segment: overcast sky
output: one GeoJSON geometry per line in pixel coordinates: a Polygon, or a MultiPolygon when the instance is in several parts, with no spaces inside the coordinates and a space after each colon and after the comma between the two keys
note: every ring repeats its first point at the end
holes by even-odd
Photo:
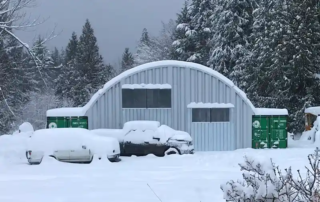
{"type": "Polygon", "coordinates": [[[118,60],[126,47],[134,49],[140,37],[143,27],[147,28],[152,35],[157,35],[161,28],[161,21],[167,22],[171,19],[176,19],[176,14],[183,6],[184,0],[36,0],[36,6],[26,10],[28,17],[34,18],[39,17],[43,19],[49,18],[45,23],[27,31],[20,31],[16,33],[26,42],[30,44],[34,41],[35,37],[40,34],[45,36],[49,34],[56,25],[56,33],[61,33],[58,37],[47,43],[50,48],[55,46],[60,47],[65,47],[73,31],[80,35],[84,23],[88,17],[95,31],[101,53],[105,61],[112,64],[118,60]]]}

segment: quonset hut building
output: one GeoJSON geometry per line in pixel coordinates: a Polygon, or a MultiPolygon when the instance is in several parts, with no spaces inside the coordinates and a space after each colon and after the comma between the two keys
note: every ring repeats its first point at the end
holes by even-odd
{"type": "Polygon", "coordinates": [[[215,151],[232,150],[242,148],[250,148],[252,144],[252,117],[255,113],[255,108],[245,94],[228,79],[221,74],[207,67],[194,63],[168,60],[168,61],[153,62],[129,69],[114,78],[104,85],[91,99],[84,107],[78,108],[64,108],[48,110],[47,117],[87,117],[88,123],[88,129],[98,129],[102,128],[115,129],[121,129],[126,121],[140,120],[154,120],[178,130],[186,131],[193,137],[194,145],[196,151],[215,151]]]}

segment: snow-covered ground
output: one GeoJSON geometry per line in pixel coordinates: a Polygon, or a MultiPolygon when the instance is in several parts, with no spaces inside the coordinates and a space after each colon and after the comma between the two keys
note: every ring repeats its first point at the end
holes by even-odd
{"type": "Polygon", "coordinates": [[[275,163],[284,168],[291,166],[295,169],[302,169],[308,163],[307,159],[307,155],[313,152],[314,148],[290,148],[288,149],[271,149],[259,150],[247,149],[225,152],[215,152],[197,153],[193,155],[175,156],[170,156],[162,158],[155,157],[151,155],[144,157],[122,157],[122,161],[118,163],[111,163],[107,161],[101,161],[95,160],[90,164],[75,164],[61,163],[51,159],[44,159],[41,165],[29,166],[25,158],[17,159],[14,161],[10,161],[6,158],[0,158],[0,201],[3,202],[84,202],[92,201],[97,202],[154,202],[159,201],[153,190],[163,202],[220,202],[224,201],[220,185],[231,179],[241,179],[241,173],[237,164],[242,161],[243,156],[247,155],[263,162],[273,158],[275,163]]]}

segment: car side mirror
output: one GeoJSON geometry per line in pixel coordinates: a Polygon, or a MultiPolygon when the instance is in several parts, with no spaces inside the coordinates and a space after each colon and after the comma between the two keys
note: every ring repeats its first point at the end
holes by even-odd
{"type": "Polygon", "coordinates": [[[153,139],[160,141],[160,138],[156,137],[153,137],[153,139]]]}

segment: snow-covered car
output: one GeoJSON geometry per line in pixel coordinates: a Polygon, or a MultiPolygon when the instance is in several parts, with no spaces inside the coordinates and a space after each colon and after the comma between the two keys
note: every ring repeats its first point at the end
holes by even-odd
{"type": "Polygon", "coordinates": [[[194,148],[191,135],[186,132],[174,130],[168,126],[164,125],[160,125],[160,123],[156,121],[131,121],[125,123],[123,129],[111,129],[113,130],[105,129],[101,129],[91,130],[95,133],[101,136],[115,137],[119,140],[120,144],[121,155],[124,156],[132,156],[130,155],[142,156],[150,154],[153,154],[157,156],[164,156],[174,154],[194,154],[194,148]]]}
{"type": "Polygon", "coordinates": [[[102,137],[97,135],[86,129],[78,128],[55,128],[51,129],[43,129],[35,131],[32,135],[28,142],[26,154],[27,159],[30,164],[40,164],[44,156],[49,156],[63,162],[84,163],[90,163],[95,155],[99,159],[107,158],[110,162],[116,162],[120,160],[120,149],[118,140],[116,138],[108,137],[102,137]]]}

